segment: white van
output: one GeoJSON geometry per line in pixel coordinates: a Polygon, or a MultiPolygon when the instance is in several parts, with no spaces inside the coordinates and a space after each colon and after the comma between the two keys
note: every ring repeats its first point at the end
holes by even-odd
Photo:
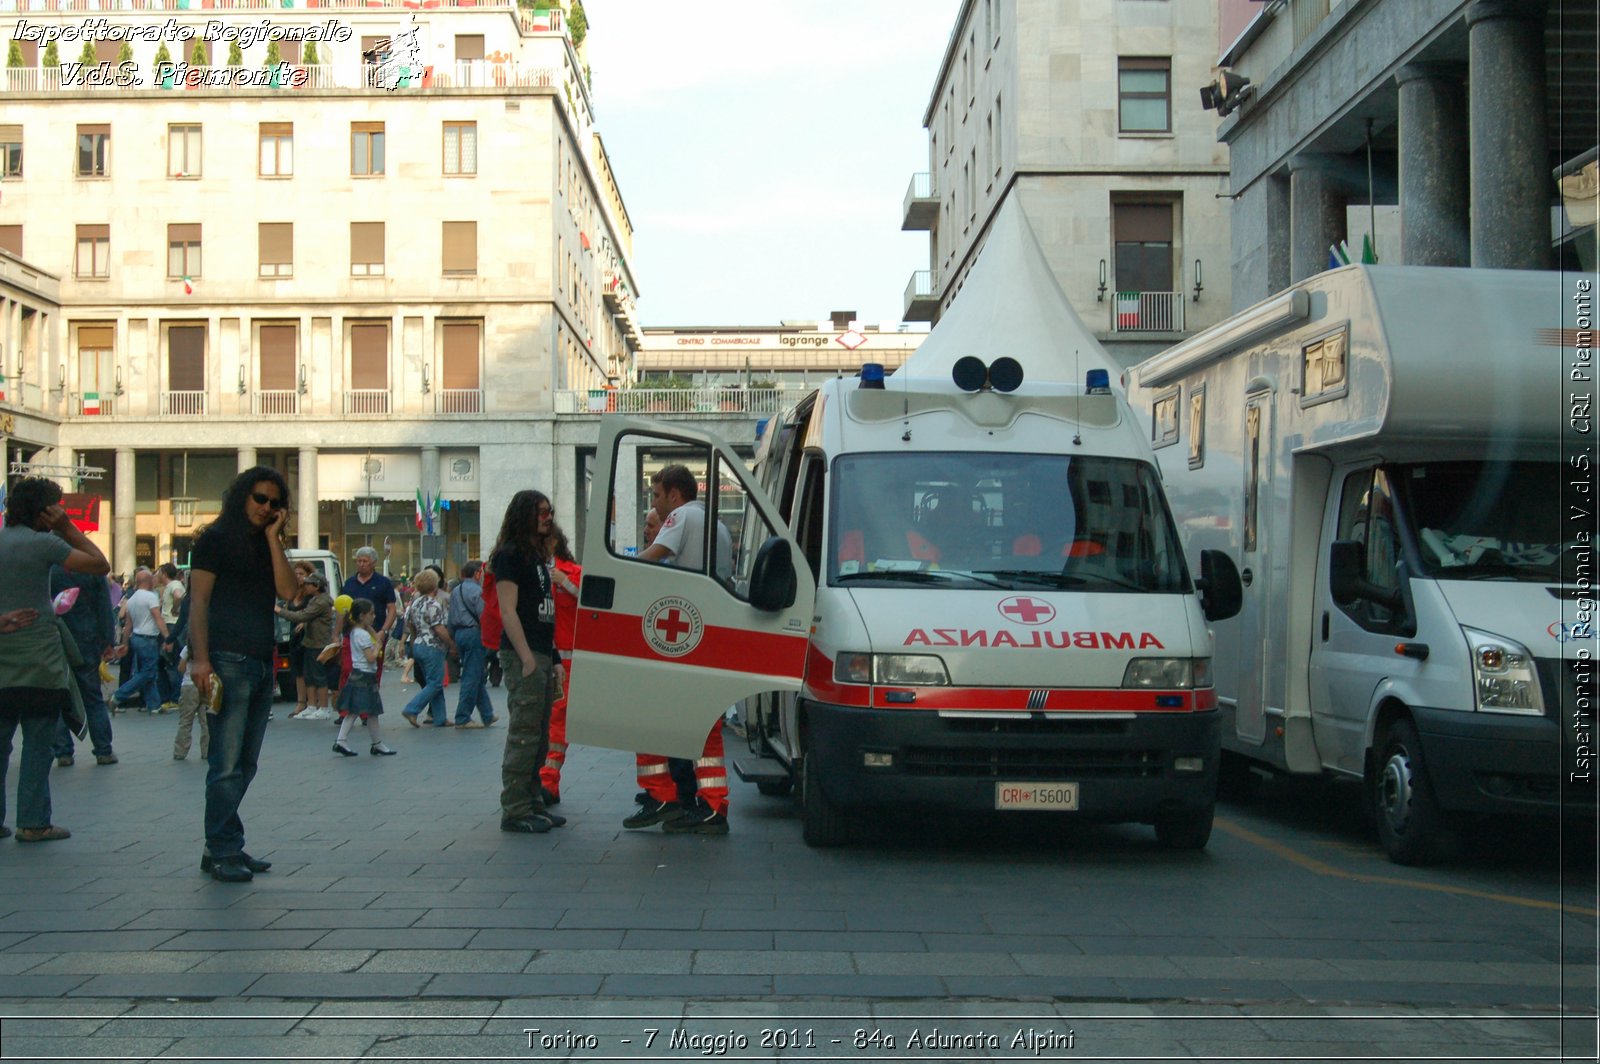
{"type": "MultiPolygon", "coordinates": [[[[1046,810],[1074,820],[1150,822],[1165,845],[1199,849],[1211,833],[1219,752],[1207,626],[1146,441],[1122,396],[1110,390],[1110,362],[1060,293],[1019,210],[1004,208],[958,302],[905,367],[885,381],[871,366],[857,379],[830,381],[767,427],[754,476],[722,440],[690,428],[607,416],[602,425],[591,506],[568,725],[571,741],[695,758],[723,707],[744,700],[754,753],[736,767],[769,794],[800,785],[804,839],[813,846],[842,843],[857,812],[883,806],[939,811],[1046,810]],[[696,471],[711,518],[732,534],[731,578],[636,561],[650,471],[672,461],[696,471]]],[[[1206,558],[1216,567],[1204,600],[1213,619],[1236,607],[1239,587],[1226,557],[1206,558]]]]}
{"type": "Polygon", "coordinates": [[[1321,274],[1141,364],[1131,373],[1130,400],[1149,428],[1187,548],[1224,550],[1237,558],[1245,586],[1242,612],[1216,628],[1216,687],[1224,718],[1225,780],[1253,764],[1296,773],[1329,773],[1364,780],[1386,851],[1399,864],[1424,860],[1446,839],[1449,813],[1594,811],[1593,456],[1569,467],[1562,450],[1567,370],[1594,377],[1588,350],[1578,353],[1579,332],[1559,328],[1587,280],[1527,271],[1353,266],[1321,274]]]}

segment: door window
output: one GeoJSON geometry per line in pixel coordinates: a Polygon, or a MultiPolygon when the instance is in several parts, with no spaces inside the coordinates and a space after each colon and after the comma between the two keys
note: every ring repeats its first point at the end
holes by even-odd
{"type": "MultiPolygon", "coordinates": [[[[1402,556],[1392,490],[1385,470],[1373,468],[1354,473],[1346,478],[1341,495],[1337,539],[1357,542],[1363,545],[1363,579],[1384,592],[1396,592],[1399,587],[1398,564],[1402,556]]],[[[1404,613],[1364,597],[1349,603],[1339,604],[1339,608],[1364,628],[1380,632],[1396,632],[1405,620],[1404,613]]]]}

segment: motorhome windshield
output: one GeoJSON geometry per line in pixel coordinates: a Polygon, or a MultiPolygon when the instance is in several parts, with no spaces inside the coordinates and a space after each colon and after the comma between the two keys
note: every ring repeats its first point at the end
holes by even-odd
{"type": "Polygon", "coordinates": [[[1147,464],[1123,458],[957,452],[844,455],[835,461],[833,519],[827,556],[829,584],[934,588],[1064,589],[1103,592],[1188,592],[1190,586],[1182,554],[1155,471],[1147,464]]]}
{"type": "Polygon", "coordinates": [[[1401,489],[1403,506],[1414,528],[1424,574],[1441,579],[1552,581],[1561,578],[1562,540],[1560,466],[1555,463],[1521,462],[1432,462],[1394,467],[1392,481],[1401,489]]]}

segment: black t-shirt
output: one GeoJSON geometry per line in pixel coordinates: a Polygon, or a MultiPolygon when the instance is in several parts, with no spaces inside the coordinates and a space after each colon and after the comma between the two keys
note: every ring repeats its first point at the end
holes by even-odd
{"type": "Polygon", "coordinates": [[[194,543],[191,556],[191,569],[213,573],[215,578],[208,609],[209,653],[232,652],[271,662],[275,651],[274,626],[276,591],[271,552],[264,534],[248,531],[240,535],[212,527],[204,531],[194,543]]]}
{"type": "MultiPolygon", "coordinates": [[[[536,653],[554,654],[554,606],[550,573],[545,563],[512,548],[502,548],[491,557],[490,568],[495,577],[497,587],[505,582],[515,583],[518,591],[516,612],[530,649],[536,653]]],[[[501,650],[515,650],[508,636],[503,634],[499,645],[501,650]]]]}

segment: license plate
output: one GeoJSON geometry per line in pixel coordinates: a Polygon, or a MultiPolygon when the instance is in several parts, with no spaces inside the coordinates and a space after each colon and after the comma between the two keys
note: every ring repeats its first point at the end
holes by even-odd
{"type": "Polygon", "coordinates": [[[1074,811],[1078,809],[1078,784],[1074,782],[1032,783],[1002,783],[995,784],[995,809],[1000,810],[1053,810],[1074,811]]]}

